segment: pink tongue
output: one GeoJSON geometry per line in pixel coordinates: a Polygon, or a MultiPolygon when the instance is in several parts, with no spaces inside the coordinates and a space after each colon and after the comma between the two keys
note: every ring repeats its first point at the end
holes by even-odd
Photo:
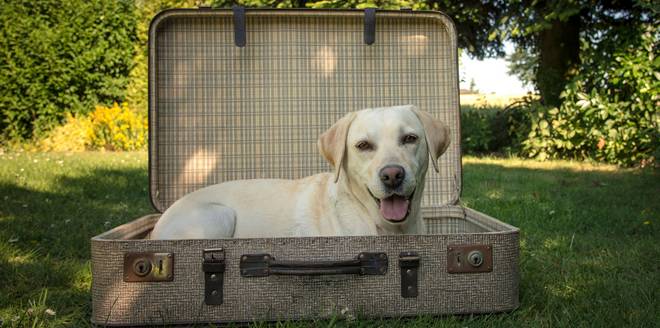
{"type": "Polygon", "coordinates": [[[381,200],[380,205],[380,212],[383,217],[388,220],[393,221],[400,221],[404,219],[407,213],[408,209],[409,201],[403,197],[396,195],[394,195],[387,198],[381,200]]]}

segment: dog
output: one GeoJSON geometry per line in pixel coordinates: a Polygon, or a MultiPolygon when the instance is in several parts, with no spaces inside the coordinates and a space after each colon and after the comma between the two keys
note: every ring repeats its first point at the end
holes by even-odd
{"type": "Polygon", "coordinates": [[[450,144],[448,127],[439,120],[411,105],[368,109],[346,114],[318,138],[319,153],[332,165],[333,172],[322,173],[297,180],[263,179],[232,181],[206,187],[188,194],[177,201],[163,213],[151,234],[151,239],[198,239],[372,235],[405,234],[424,233],[420,206],[429,159],[437,172],[437,160],[450,144]]]}

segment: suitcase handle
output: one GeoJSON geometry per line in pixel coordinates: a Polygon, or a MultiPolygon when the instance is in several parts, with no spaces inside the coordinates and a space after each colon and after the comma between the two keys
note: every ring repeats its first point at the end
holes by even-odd
{"type": "Polygon", "coordinates": [[[349,260],[333,261],[283,261],[277,260],[269,254],[247,254],[241,256],[240,265],[240,272],[242,277],[265,277],[271,275],[284,275],[309,276],[347,274],[370,275],[386,275],[388,264],[388,258],[386,253],[376,253],[362,252],[353,259],[349,260]]]}

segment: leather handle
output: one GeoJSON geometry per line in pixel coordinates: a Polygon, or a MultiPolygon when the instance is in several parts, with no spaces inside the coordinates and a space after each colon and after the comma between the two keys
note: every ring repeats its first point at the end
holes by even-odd
{"type": "Polygon", "coordinates": [[[241,277],[265,277],[271,275],[317,276],[322,275],[352,274],[365,275],[383,275],[387,273],[388,259],[386,253],[372,253],[364,252],[359,254],[356,258],[350,260],[332,261],[281,261],[277,260],[269,254],[249,254],[241,256],[240,265],[241,277]]]}

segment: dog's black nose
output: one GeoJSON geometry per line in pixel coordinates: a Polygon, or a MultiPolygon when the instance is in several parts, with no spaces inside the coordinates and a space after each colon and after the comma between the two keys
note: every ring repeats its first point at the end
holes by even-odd
{"type": "Polygon", "coordinates": [[[403,167],[399,165],[387,165],[381,169],[379,175],[381,180],[385,186],[392,189],[396,188],[401,185],[405,177],[405,171],[403,167]]]}

